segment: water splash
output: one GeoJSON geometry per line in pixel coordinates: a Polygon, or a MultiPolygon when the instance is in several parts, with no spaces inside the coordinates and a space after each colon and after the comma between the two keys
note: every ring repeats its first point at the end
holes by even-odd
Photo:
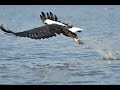
{"type": "Polygon", "coordinates": [[[94,49],[102,58],[102,59],[107,60],[120,60],[120,51],[118,50],[113,50],[108,42],[105,43],[104,41],[95,39],[94,37],[94,39],[90,38],[84,38],[86,37],[82,38],[82,39],[85,43],[85,45],[86,47],[94,49]]]}

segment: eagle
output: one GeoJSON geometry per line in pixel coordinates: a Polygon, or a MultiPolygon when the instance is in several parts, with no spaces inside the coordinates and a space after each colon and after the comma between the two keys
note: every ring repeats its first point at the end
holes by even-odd
{"type": "Polygon", "coordinates": [[[83,44],[83,41],[80,40],[77,35],[76,32],[81,32],[83,29],[75,27],[72,27],[74,26],[67,24],[69,23],[66,23],[59,21],[57,16],[51,12],[45,12],[47,13],[41,12],[40,17],[41,20],[43,24],[43,26],[39,27],[38,27],[24,31],[18,32],[14,32],[8,29],[9,28],[5,29],[3,26],[3,25],[4,24],[0,25],[0,29],[6,33],[12,34],[16,36],[23,37],[27,37],[33,39],[44,39],[48,38],[62,34],[73,39],[74,39],[77,44],[83,44]]]}

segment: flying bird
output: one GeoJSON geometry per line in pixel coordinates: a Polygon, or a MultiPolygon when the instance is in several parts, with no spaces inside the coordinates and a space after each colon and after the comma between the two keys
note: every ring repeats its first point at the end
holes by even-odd
{"type": "Polygon", "coordinates": [[[69,23],[64,23],[60,21],[59,21],[57,16],[51,12],[47,13],[49,12],[43,13],[45,12],[41,12],[40,18],[43,23],[43,26],[39,27],[38,27],[24,31],[18,32],[14,32],[8,29],[9,28],[5,29],[3,26],[3,23],[0,27],[0,29],[5,32],[7,33],[14,34],[16,36],[23,37],[27,37],[33,39],[42,39],[49,38],[55,36],[62,34],[61,33],[66,36],[72,38],[79,44],[83,44],[83,41],[80,40],[77,35],[76,32],[80,32],[84,29],[81,29],[76,27],[72,27],[74,26],[67,24],[69,23]]]}

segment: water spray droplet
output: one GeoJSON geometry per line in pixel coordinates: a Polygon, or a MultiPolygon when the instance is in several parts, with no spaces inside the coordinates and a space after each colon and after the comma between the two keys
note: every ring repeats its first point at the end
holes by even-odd
{"type": "Polygon", "coordinates": [[[90,38],[83,37],[85,38],[82,38],[82,39],[85,43],[86,46],[90,48],[95,50],[102,58],[104,60],[120,60],[120,57],[117,56],[120,56],[120,53],[116,51],[113,51],[108,42],[106,44],[104,41],[98,40],[96,38],[96,40],[92,38],[88,37],[90,38]],[[117,52],[117,53],[116,54],[116,52],[117,52]]]}

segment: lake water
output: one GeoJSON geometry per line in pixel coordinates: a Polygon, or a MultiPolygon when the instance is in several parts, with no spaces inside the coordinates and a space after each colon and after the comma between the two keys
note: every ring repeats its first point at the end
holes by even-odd
{"type": "Polygon", "coordinates": [[[16,32],[22,31],[41,26],[43,25],[41,21],[39,16],[41,12],[48,12],[50,11],[57,15],[60,20],[64,22],[68,23],[74,26],[84,29],[84,31],[77,33],[79,38],[84,41],[84,45],[78,45],[75,41],[70,38],[66,37],[62,34],[56,37],[51,38],[42,40],[35,40],[27,38],[21,37],[17,37],[5,34],[0,30],[0,84],[15,85],[55,85],[100,85],[120,84],[120,26],[120,6],[108,6],[98,5],[100,6],[94,5],[54,5],[29,5],[25,6],[19,5],[20,6],[14,5],[15,6],[9,5],[10,6],[2,5],[0,7],[0,25],[3,24],[5,28],[8,28],[13,31],[16,32]]]}

